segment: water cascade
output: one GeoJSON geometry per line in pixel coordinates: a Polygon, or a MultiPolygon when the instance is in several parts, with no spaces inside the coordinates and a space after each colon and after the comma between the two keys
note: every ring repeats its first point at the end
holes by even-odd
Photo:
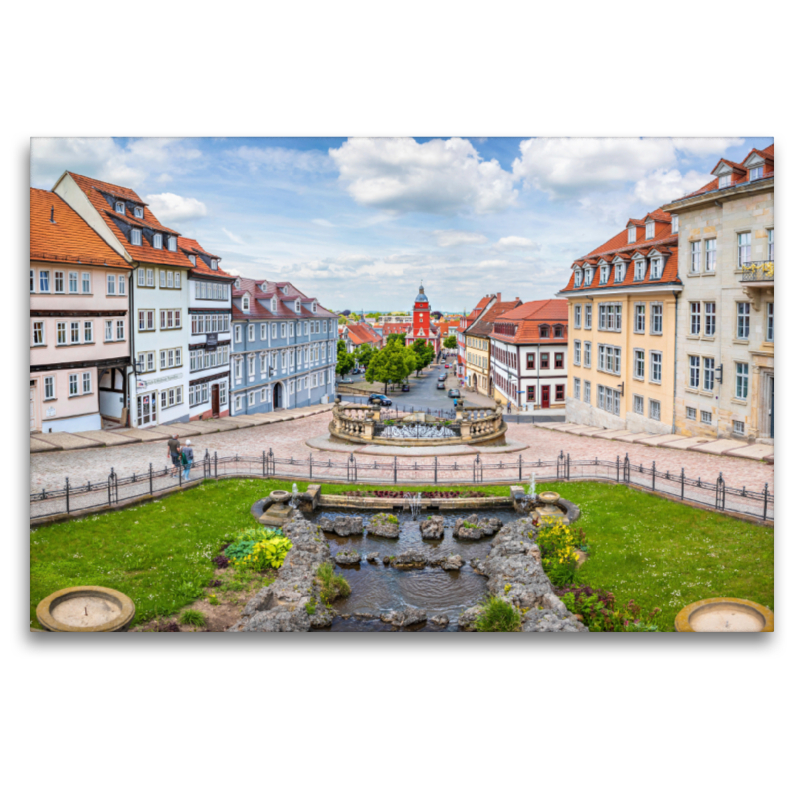
{"type": "Polygon", "coordinates": [[[381,432],[379,437],[386,438],[411,439],[411,438],[426,439],[431,439],[454,438],[458,436],[457,431],[445,426],[437,426],[425,424],[417,424],[411,425],[405,424],[396,426],[385,426],[381,432]]]}
{"type": "Polygon", "coordinates": [[[416,520],[420,513],[421,509],[421,502],[422,496],[420,492],[413,493],[409,492],[404,493],[403,510],[407,510],[411,513],[412,520],[416,520]]]}

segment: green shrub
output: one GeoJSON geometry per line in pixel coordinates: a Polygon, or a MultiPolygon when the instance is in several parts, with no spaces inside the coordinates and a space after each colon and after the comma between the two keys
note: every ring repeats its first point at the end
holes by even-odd
{"type": "Polygon", "coordinates": [[[319,594],[320,598],[325,605],[329,605],[336,599],[349,596],[351,590],[349,584],[342,576],[335,573],[333,566],[329,562],[319,566],[316,574],[316,578],[320,588],[319,594]]]}
{"type": "Polygon", "coordinates": [[[309,616],[313,616],[316,611],[316,602],[312,600],[305,604],[305,608],[306,612],[309,616]]]}
{"type": "Polygon", "coordinates": [[[260,541],[255,543],[251,553],[240,560],[234,562],[237,568],[259,571],[270,569],[279,569],[282,565],[286,555],[292,547],[292,542],[287,537],[282,536],[260,541]]]}
{"type": "Polygon", "coordinates": [[[197,627],[205,627],[206,623],[205,615],[201,611],[194,609],[186,609],[181,613],[179,621],[181,625],[191,625],[197,627]]]}
{"type": "Polygon", "coordinates": [[[385,524],[399,524],[399,521],[397,517],[391,514],[387,513],[379,513],[374,516],[372,520],[374,524],[382,525],[385,524]]]}
{"type": "Polygon", "coordinates": [[[566,585],[572,582],[576,570],[579,556],[575,549],[583,543],[581,537],[561,520],[551,523],[540,524],[537,541],[542,558],[542,565],[551,582],[557,587],[566,585]]]}
{"type": "Polygon", "coordinates": [[[593,590],[589,585],[578,586],[574,585],[558,592],[562,601],[571,613],[580,615],[585,625],[593,632],[657,632],[659,627],[652,621],[661,611],[660,607],[648,612],[642,612],[641,607],[632,600],[618,609],[613,592],[593,590]]]}
{"type": "Polygon", "coordinates": [[[519,611],[512,605],[499,597],[489,596],[480,603],[481,611],[476,620],[475,625],[477,630],[483,632],[514,632],[520,630],[522,617],[519,611]]]}

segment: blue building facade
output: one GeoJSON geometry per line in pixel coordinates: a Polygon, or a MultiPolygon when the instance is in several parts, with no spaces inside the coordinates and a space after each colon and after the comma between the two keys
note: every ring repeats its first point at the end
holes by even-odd
{"type": "Polygon", "coordinates": [[[287,282],[258,281],[241,277],[236,279],[232,292],[232,347],[230,371],[230,415],[261,413],[280,409],[299,408],[332,401],[335,389],[337,315],[319,305],[316,298],[308,297],[287,282]]]}

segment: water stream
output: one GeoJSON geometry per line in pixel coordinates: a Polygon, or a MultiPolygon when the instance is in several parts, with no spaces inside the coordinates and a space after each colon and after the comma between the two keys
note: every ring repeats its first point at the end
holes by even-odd
{"type": "MultiPolygon", "coordinates": [[[[456,632],[458,616],[467,608],[477,603],[486,592],[486,578],[476,573],[469,564],[470,559],[485,556],[490,548],[492,536],[475,542],[453,539],[453,531],[457,520],[469,516],[468,511],[440,513],[445,520],[445,538],[438,540],[422,540],[419,522],[430,514],[438,514],[436,510],[425,511],[417,520],[409,509],[399,512],[392,511],[400,522],[400,538],[394,540],[364,535],[345,537],[325,533],[333,556],[339,550],[356,549],[363,557],[359,565],[335,567],[348,581],[352,589],[350,597],[333,603],[337,614],[368,614],[377,616],[382,612],[407,606],[427,610],[428,617],[445,613],[451,620],[446,630],[456,632]],[[446,571],[438,567],[409,570],[400,570],[383,564],[382,557],[396,555],[410,548],[421,550],[431,555],[460,554],[465,562],[460,571],[446,571]],[[365,556],[373,551],[379,554],[377,563],[366,563],[365,556]]],[[[337,616],[330,631],[347,631],[391,630],[390,626],[377,621],[352,617],[346,620],[337,616]]],[[[519,517],[512,509],[477,511],[479,517],[498,517],[504,524],[519,517]]],[[[372,514],[367,512],[318,512],[311,521],[318,522],[321,517],[334,517],[339,513],[362,515],[366,527],[372,514]]],[[[423,630],[443,630],[428,623],[423,630]]]]}

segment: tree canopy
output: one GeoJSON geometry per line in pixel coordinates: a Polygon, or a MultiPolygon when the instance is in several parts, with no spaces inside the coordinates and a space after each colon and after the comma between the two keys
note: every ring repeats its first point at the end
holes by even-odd
{"type": "Polygon", "coordinates": [[[376,350],[368,344],[365,343],[359,346],[354,352],[355,359],[360,365],[367,366],[374,355],[376,350]]]}
{"type": "Polygon", "coordinates": [[[344,341],[340,340],[337,343],[337,355],[336,374],[341,377],[352,371],[355,365],[355,356],[347,351],[346,345],[344,341]]]}
{"type": "Polygon", "coordinates": [[[399,342],[404,347],[405,343],[406,334],[402,333],[392,333],[387,338],[387,346],[393,342],[399,342]]]}
{"type": "Polygon", "coordinates": [[[442,346],[446,349],[455,349],[457,346],[457,340],[455,335],[449,335],[444,341],[442,346]]]}
{"type": "Polygon", "coordinates": [[[412,371],[416,369],[417,357],[411,349],[406,347],[396,339],[387,343],[386,347],[379,351],[375,352],[370,360],[365,377],[368,382],[383,382],[385,393],[388,389],[388,385],[403,382],[412,371]]]}
{"type": "Polygon", "coordinates": [[[410,349],[415,354],[415,369],[418,375],[424,367],[428,366],[432,362],[435,357],[435,349],[423,339],[416,339],[413,343],[410,349]]]}

